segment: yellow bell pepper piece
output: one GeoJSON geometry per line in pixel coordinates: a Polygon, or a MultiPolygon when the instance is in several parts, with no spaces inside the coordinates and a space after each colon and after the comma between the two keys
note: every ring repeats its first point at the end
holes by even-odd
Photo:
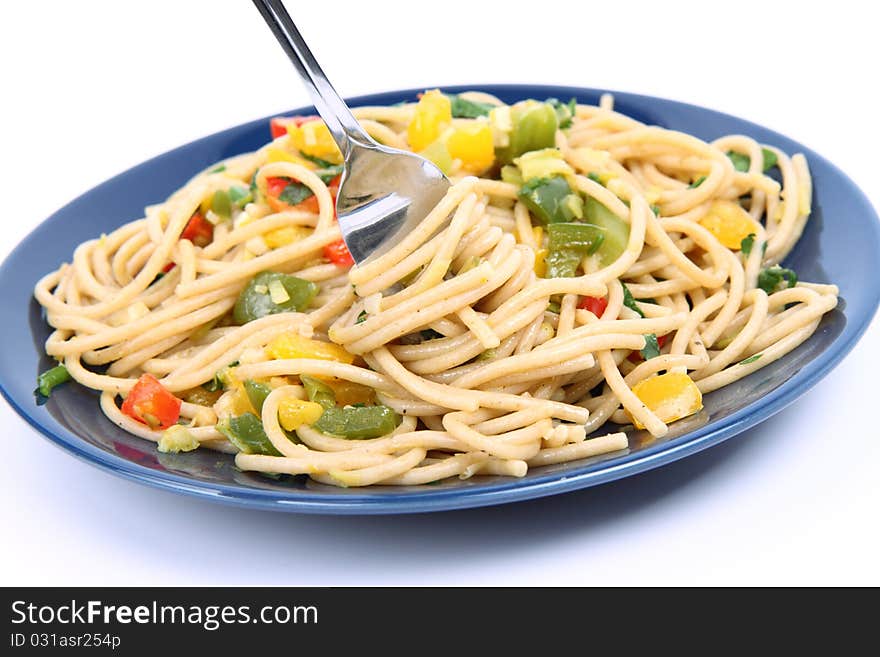
{"type": "Polygon", "coordinates": [[[329,360],[350,364],[354,361],[354,356],[338,345],[331,343],[303,337],[297,333],[282,333],[272,340],[266,348],[266,354],[271,359],[294,359],[301,358],[329,360]]]}
{"type": "Polygon", "coordinates": [[[312,233],[312,229],[301,226],[288,226],[268,232],[262,236],[268,248],[276,248],[288,245],[301,240],[308,236],[312,233]]]}
{"type": "Polygon", "coordinates": [[[309,425],[317,421],[323,413],[324,409],[321,405],[315,402],[300,400],[293,397],[286,397],[279,402],[278,411],[278,416],[279,422],[284,429],[288,431],[293,431],[304,425],[309,425]]]}
{"type": "Polygon", "coordinates": [[[296,154],[290,152],[274,144],[266,148],[267,161],[270,163],[277,162],[289,162],[301,165],[309,169],[315,169],[316,165],[312,162],[296,154]]]}
{"type": "Polygon", "coordinates": [[[536,253],[534,265],[534,271],[537,277],[542,278],[546,276],[546,258],[549,253],[549,250],[545,248],[541,248],[536,253]]]}
{"type": "Polygon", "coordinates": [[[324,382],[333,390],[337,405],[342,407],[357,404],[374,405],[376,401],[375,390],[370,387],[340,379],[335,379],[331,381],[324,380],[324,382]]]}
{"type": "Polygon", "coordinates": [[[416,106],[415,114],[407,129],[407,136],[409,144],[413,151],[421,151],[437,139],[445,128],[452,120],[451,103],[449,98],[436,89],[425,92],[416,106]]]}
{"type": "Polygon", "coordinates": [[[743,239],[749,235],[758,232],[757,222],[737,203],[722,200],[713,202],[707,214],[698,222],[716,237],[722,245],[733,250],[739,250],[743,239]]]}
{"type": "MultiPolygon", "coordinates": [[[[684,373],[669,372],[665,374],[652,376],[640,382],[633,387],[633,393],[663,422],[670,423],[698,412],[702,407],[702,395],[699,389],[690,377],[684,373]]],[[[633,418],[634,425],[639,429],[644,429],[643,425],[633,418]]]]}
{"type": "Polygon", "coordinates": [[[307,155],[337,164],[342,163],[343,158],[325,123],[320,120],[312,120],[304,123],[299,126],[288,125],[288,133],[292,144],[301,152],[307,155]]]}
{"type": "Polygon", "coordinates": [[[470,173],[481,173],[490,167],[495,161],[494,148],[491,128],[488,124],[480,121],[468,121],[457,125],[452,131],[447,140],[447,148],[452,158],[460,160],[462,169],[470,173]]]}

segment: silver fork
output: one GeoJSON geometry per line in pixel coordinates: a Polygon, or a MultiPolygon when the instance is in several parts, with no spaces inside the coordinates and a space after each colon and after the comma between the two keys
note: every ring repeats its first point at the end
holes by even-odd
{"type": "Polygon", "coordinates": [[[443,172],[431,162],[412,153],[383,146],[372,139],[363,129],[328,80],[280,0],[252,0],[301,76],[318,112],[327,125],[344,158],[344,168],[336,202],[339,225],[346,244],[356,262],[361,263],[385,252],[416,227],[447,192],[450,184],[443,172]]]}

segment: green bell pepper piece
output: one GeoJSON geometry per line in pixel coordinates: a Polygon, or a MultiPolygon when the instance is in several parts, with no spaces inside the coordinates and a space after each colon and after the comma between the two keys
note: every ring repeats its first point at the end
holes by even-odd
{"type": "Polygon", "coordinates": [[[217,430],[227,437],[231,443],[241,451],[247,454],[258,454],[276,456],[281,456],[280,452],[276,449],[267,436],[260,420],[257,416],[251,413],[246,413],[240,416],[225,419],[217,424],[217,430]]]}
{"type": "Polygon", "coordinates": [[[588,196],[584,202],[584,220],[604,229],[604,240],[596,251],[602,265],[606,266],[616,261],[625,250],[629,240],[629,226],[614,213],[594,198],[588,196]]]}
{"type": "Polygon", "coordinates": [[[242,383],[250,403],[259,414],[262,410],[263,404],[268,396],[271,392],[272,388],[266,384],[247,379],[242,383]]]}
{"type": "Polygon", "coordinates": [[[323,382],[316,378],[308,375],[300,375],[300,378],[310,401],[319,403],[325,410],[336,406],[335,394],[333,390],[323,382]]]}
{"type": "Polygon", "coordinates": [[[604,241],[604,229],[596,225],[583,223],[553,223],[547,225],[548,237],[548,254],[546,258],[547,269],[546,274],[548,278],[571,277],[575,275],[578,266],[585,256],[594,254],[604,241]]]}
{"type": "Polygon", "coordinates": [[[511,109],[511,116],[512,128],[507,146],[498,150],[496,154],[501,164],[509,164],[515,158],[526,152],[554,147],[556,131],[558,126],[558,119],[556,111],[552,105],[532,100],[516,103],[511,109]]]}
{"type": "Polygon", "coordinates": [[[567,218],[565,208],[566,199],[573,193],[567,181],[561,176],[547,178],[538,178],[530,180],[519,189],[518,197],[537,219],[540,223],[545,225],[558,222],[565,222],[567,218]]]}
{"type": "Polygon", "coordinates": [[[234,307],[233,314],[236,323],[240,325],[268,315],[286,312],[301,312],[308,308],[312,300],[316,296],[318,289],[316,284],[294,276],[276,272],[266,271],[256,275],[241,292],[234,307]],[[269,284],[275,280],[280,281],[289,296],[289,300],[276,304],[268,292],[269,284]]]}
{"type": "Polygon", "coordinates": [[[400,424],[401,418],[389,407],[382,405],[374,406],[350,406],[342,408],[337,407],[327,408],[319,419],[312,426],[322,432],[349,439],[367,439],[379,437],[390,433],[400,424]]]}

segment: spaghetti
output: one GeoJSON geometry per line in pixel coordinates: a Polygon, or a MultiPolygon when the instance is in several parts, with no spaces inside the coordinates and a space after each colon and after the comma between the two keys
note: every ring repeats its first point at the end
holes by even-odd
{"type": "Polygon", "coordinates": [[[594,106],[528,100],[509,106],[481,92],[450,96],[433,89],[416,103],[354,110],[366,130],[383,144],[418,151],[446,170],[454,184],[418,228],[377,259],[353,267],[333,213],[341,159],[322,122],[313,116],[273,120],[273,141],[254,153],[233,157],[199,174],[162,204],[146,208],[145,216],[77,247],[70,262],[40,280],[34,292],[53,330],[45,348],[78,383],[99,391],[101,409],[115,424],[172,452],[206,448],[230,452],[241,470],[300,475],[339,486],[410,485],[481,474],[521,477],[532,467],[581,459],[628,448],[625,432],[601,433],[606,423],[631,424],[661,438],[671,422],[700,412],[703,396],[781,358],[809,337],[838,300],[836,286],[799,282],[794,272],[779,266],[801,235],[810,213],[811,181],[806,160],[737,134],[708,143],[683,133],[642,124],[613,110],[610,95],[594,106]]]}

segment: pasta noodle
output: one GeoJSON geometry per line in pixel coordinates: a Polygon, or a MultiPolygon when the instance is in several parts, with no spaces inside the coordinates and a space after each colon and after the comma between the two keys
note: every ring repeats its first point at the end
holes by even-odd
{"type": "Polygon", "coordinates": [[[241,470],[306,476],[340,486],[414,485],[477,475],[524,476],[530,468],[626,450],[627,435],[606,422],[642,427],[659,439],[671,423],[701,410],[703,396],[779,359],[807,339],[837,302],[837,287],[799,282],[792,271],[778,266],[798,241],[810,214],[811,184],[807,161],[737,134],[708,143],[684,133],[641,124],[613,110],[613,99],[606,95],[597,106],[528,101],[511,106],[483,93],[450,97],[431,90],[417,103],[354,110],[367,132],[388,145],[420,151],[448,171],[453,185],[420,226],[383,255],[352,267],[334,215],[334,196],[341,161],[321,121],[304,118],[273,121],[276,138],[256,152],[233,157],[195,176],[163,203],[147,208],[145,216],[77,247],[71,261],[40,280],[34,292],[53,330],[45,348],[78,383],[101,392],[100,409],[121,428],[175,452],[203,447],[233,453],[241,470]],[[541,138],[536,116],[551,126],[541,138]],[[529,111],[533,133],[525,134],[529,111]]]}

